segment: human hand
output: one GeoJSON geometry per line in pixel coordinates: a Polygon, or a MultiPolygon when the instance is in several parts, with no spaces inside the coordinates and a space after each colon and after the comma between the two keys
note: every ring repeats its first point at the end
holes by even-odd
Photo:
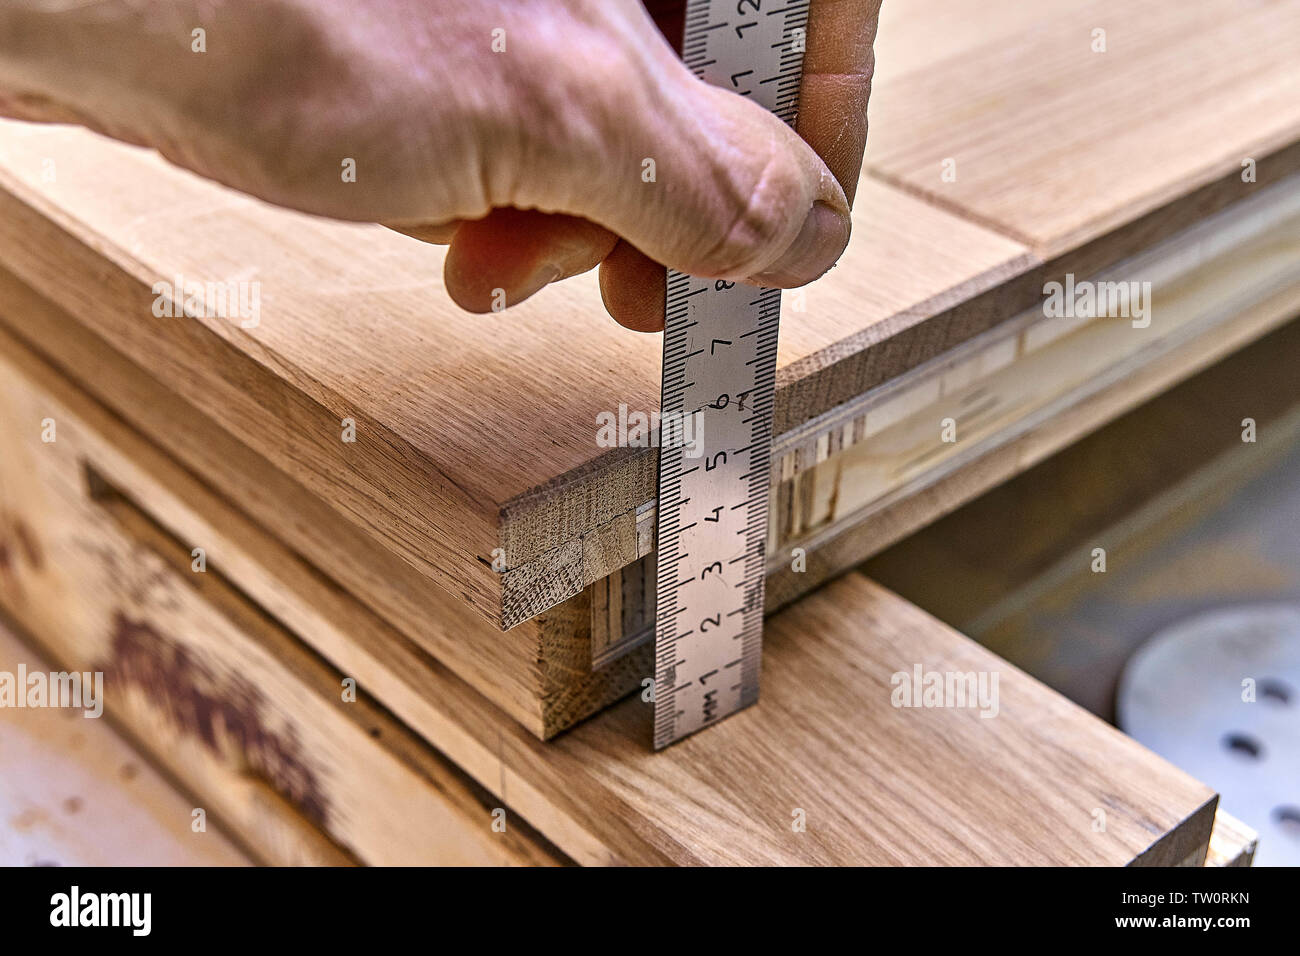
{"type": "Polygon", "coordinates": [[[8,0],[0,16],[0,113],[26,119],[77,122],[116,138],[152,147],[176,164],[273,203],[338,219],[381,222],[426,241],[451,243],[444,267],[446,290],[465,309],[481,312],[520,302],[550,282],[600,266],[601,291],[611,315],[631,329],[663,327],[664,264],[694,275],[789,287],[805,284],[830,268],[849,239],[849,210],[864,148],[878,0],[812,0],[797,133],[751,101],[697,81],[654,25],[680,21],[681,0],[182,0],[8,0]],[[654,159],[655,181],[642,181],[643,160],[654,159]]]}

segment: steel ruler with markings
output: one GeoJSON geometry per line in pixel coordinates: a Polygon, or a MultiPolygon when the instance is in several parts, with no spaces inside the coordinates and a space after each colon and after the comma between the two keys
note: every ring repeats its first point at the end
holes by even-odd
{"type": "MultiPolygon", "coordinates": [[[[658,750],[757,701],[762,645],[765,557],[780,291],[690,276],[669,269],[664,344],[656,555],[655,679],[654,746],[658,750]]],[[[699,78],[753,99],[789,123],[794,121],[801,75],[809,0],[688,0],[682,59],[699,78]]]]}

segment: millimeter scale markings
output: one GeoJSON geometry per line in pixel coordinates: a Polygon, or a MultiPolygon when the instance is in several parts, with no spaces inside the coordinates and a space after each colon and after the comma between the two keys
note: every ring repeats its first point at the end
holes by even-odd
{"type": "MultiPolygon", "coordinates": [[[[697,278],[669,269],[666,298],[656,544],[654,747],[660,749],[754,703],[758,698],[762,643],[765,561],[780,290],[697,278]]],[[[682,51],[685,64],[701,79],[751,98],[790,124],[795,121],[809,0],[688,0],[682,51]]]]}

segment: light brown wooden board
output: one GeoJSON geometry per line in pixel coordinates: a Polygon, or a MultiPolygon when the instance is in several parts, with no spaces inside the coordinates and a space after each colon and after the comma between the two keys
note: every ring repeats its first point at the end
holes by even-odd
{"type": "MultiPolygon", "coordinates": [[[[252,857],[266,863],[545,864],[564,860],[517,820],[504,833],[492,830],[494,804],[482,790],[393,719],[362,684],[349,699],[343,675],[290,635],[221,573],[219,544],[197,570],[194,545],[174,539],[116,485],[115,475],[125,468],[116,421],[13,342],[0,353],[0,429],[7,453],[0,459],[0,604],[62,669],[104,672],[105,717],[127,733],[202,802],[195,803],[230,831],[252,857]]],[[[157,489],[159,498],[182,492],[186,476],[172,465],[176,483],[157,489]]]]}
{"type": "Polygon", "coordinates": [[[646,729],[648,708],[636,699],[570,733],[556,745],[597,766],[616,762],[630,768],[607,771],[607,780],[624,799],[636,800],[682,851],[704,862],[771,862],[893,864],[1161,863],[1181,859],[1206,839],[1208,790],[1171,768],[1152,764],[1148,752],[1100,723],[1076,721],[1082,711],[1049,692],[865,578],[850,575],[771,621],[766,635],[763,704],[675,747],[663,760],[630,743],[646,729]],[[891,676],[919,665],[927,671],[997,671],[1001,678],[1001,716],[985,720],[972,710],[901,710],[891,705],[891,676]],[[798,807],[817,825],[804,833],[792,832],[792,816],[798,807]],[[1176,830],[1174,818],[1191,821],[1189,829],[1157,847],[1160,833],[1176,830]],[[1090,821],[1100,807],[1108,820],[1105,834],[1093,834],[1090,821]]]}
{"type": "MultiPolygon", "coordinates": [[[[0,707],[0,866],[238,866],[250,863],[213,821],[201,831],[194,829],[193,801],[186,799],[101,718],[86,718],[83,711],[0,707]]],[[[0,621],[0,671],[15,673],[20,662],[30,673],[56,670],[0,621]]]]}
{"type": "MultiPolygon", "coordinates": [[[[1,245],[8,268],[164,383],[329,502],[333,508],[433,580],[496,620],[515,623],[576,592],[558,549],[633,508],[653,490],[653,456],[645,449],[603,449],[596,444],[597,413],[627,407],[648,411],[658,407],[659,339],[621,330],[604,315],[592,275],[552,288],[507,314],[480,317],[458,312],[441,289],[442,251],[376,227],[330,223],[268,207],[176,170],[153,156],[76,131],[3,124],[0,137],[1,245]],[[156,319],[152,286],[181,276],[198,280],[244,279],[261,282],[262,322],[247,330],[235,319],[156,319]],[[510,575],[489,568],[496,547],[503,547],[510,575]],[[343,417],[356,420],[356,443],[341,442],[343,417]],[[511,606],[502,585],[521,594],[511,606]]],[[[969,299],[1025,266],[1021,247],[875,183],[867,183],[859,200],[860,237],[833,276],[807,294],[807,313],[783,339],[783,364],[804,360],[850,335],[901,315],[906,326],[969,299]]]]}
{"type": "Polygon", "coordinates": [[[873,90],[867,166],[874,175],[1020,241],[1046,259],[1081,246],[1210,183],[1240,177],[1245,158],[1263,167],[1300,136],[1300,6],[1272,0],[1204,0],[1194,3],[1056,0],[1044,3],[965,4],[949,0],[916,0],[882,8],[880,67],[873,90]],[[941,179],[945,159],[956,161],[955,180],[941,179]],[[1104,31],[1105,52],[1093,52],[1095,30],[1104,31]]]}
{"type": "Polygon", "coordinates": [[[51,393],[64,386],[63,380],[27,354],[32,345],[65,369],[75,370],[78,387],[89,390],[133,427],[150,436],[187,469],[179,473],[153,445],[127,430],[104,423],[100,427],[113,431],[121,484],[137,490],[156,463],[170,478],[153,480],[135,498],[155,522],[195,545],[217,550],[219,540],[232,534],[224,517],[198,524],[182,521],[186,511],[174,503],[204,494],[222,514],[234,512],[231,502],[255,521],[235,536],[246,549],[254,537],[271,540],[309,558],[314,573],[324,572],[333,590],[347,590],[427,653],[414,667],[413,677],[431,666],[430,653],[538,736],[549,736],[621,696],[640,680],[626,662],[593,674],[589,649],[576,649],[591,618],[584,596],[504,633],[454,595],[436,586],[370,536],[343,520],[321,499],[184,400],[167,391],[145,369],[129,361],[71,317],[0,269],[0,350],[29,356],[25,366],[51,393]]]}

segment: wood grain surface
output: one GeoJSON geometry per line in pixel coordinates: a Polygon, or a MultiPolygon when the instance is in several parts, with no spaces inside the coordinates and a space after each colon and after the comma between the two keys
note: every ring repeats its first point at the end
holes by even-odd
{"type": "Polygon", "coordinates": [[[880,28],[882,65],[873,90],[868,166],[872,174],[1024,243],[1044,259],[1082,245],[1225,176],[1241,180],[1242,162],[1252,158],[1260,168],[1300,137],[1300,6],[1272,0],[1208,0],[1192,4],[1062,0],[1031,4],[992,3],[988,19],[951,0],[914,0],[887,11],[880,28]],[[955,163],[955,177],[942,178],[944,160],[955,163]]]}

